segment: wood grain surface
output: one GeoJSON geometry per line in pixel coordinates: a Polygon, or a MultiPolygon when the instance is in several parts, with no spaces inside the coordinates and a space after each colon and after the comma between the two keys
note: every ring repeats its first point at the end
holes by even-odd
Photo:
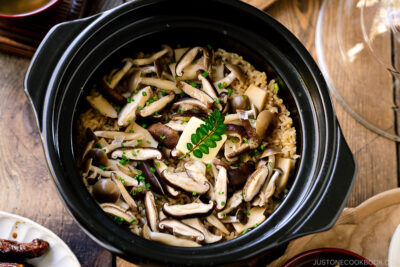
{"type": "MultiPolygon", "coordinates": [[[[71,248],[75,253],[83,266],[135,266],[115,257],[97,245],[81,231],[65,208],[59,196],[48,172],[38,132],[32,111],[23,92],[22,83],[24,74],[29,63],[28,59],[20,58],[2,53],[0,53],[0,190],[0,209],[27,217],[49,228],[61,237],[71,248]]],[[[348,207],[354,207],[375,194],[397,186],[398,177],[397,168],[398,157],[396,144],[369,131],[359,124],[334,101],[338,119],[351,149],[355,155],[358,166],[358,173],[355,184],[348,203],[348,207]]],[[[277,19],[294,33],[315,58],[315,28],[318,12],[323,0],[279,0],[266,11],[277,19]]],[[[366,83],[370,85],[365,90],[373,90],[378,87],[392,87],[392,80],[386,76],[380,77],[379,72],[367,77],[366,83]]],[[[91,0],[89,8],[90,14],[111,8],[123,2],[116,0],[91,0]]],[[[375,115],[384,118],[384,122],[387,127],[395,127],[395,119],[393,113],[375,115]]],[[[252,2],[259,6],[267,1],[252,2]]],[[[343,77],[343,85],[347,79],[343,77]]],[[[362,68],[354,71],[361,72],[362,68]]]]}

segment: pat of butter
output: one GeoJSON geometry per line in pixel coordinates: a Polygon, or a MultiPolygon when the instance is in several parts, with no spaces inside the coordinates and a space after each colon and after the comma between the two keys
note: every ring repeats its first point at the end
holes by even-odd
{"type": "MultiPolygon", "coordinates": [[[[205,122],[195,117],[192,117],[189,121],[185,129],[181,135],[177,145],[176,148],[179,151],[184,154],[188,153],[189,151],[187,148],[187,143],[191,143],[191,135],[194,134],[200,125],[204,124],[205,122]]],[[[222,140],[221,140],[217,142],[216,141],[217,145],[215,148],[209,148],[209,154],[203,154],[202,158],[200,158],[200,159],[196,157],[191,153],[190,152],[190,157],[202,161],[207,164],[212,162],[213,158],[214,159],[224,143],[225,143],[227,137],[226,135],[222,135],[222,140]]]]}

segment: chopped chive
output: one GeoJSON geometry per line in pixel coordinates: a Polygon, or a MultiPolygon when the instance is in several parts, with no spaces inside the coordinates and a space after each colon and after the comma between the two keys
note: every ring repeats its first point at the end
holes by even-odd
{"type": "Polygon", "coordinates": [[[116,106],[115,108],[118,113],[121,109],[121,107],[120,106],[116,106]]]}
{"type": "Polygon", "coordinates": [[[140,192],[144,191],[143,190],[140,186],[137,191],[140,192]]]}
{"type": "Polygon", "coordinates": [[[193,87],[197,87],[197,83],[196,82],[192,82],[191,85],[193,87]]]}
{"type": "MultiPolygon", "coordinates": [[[[142,139],[138,139],[137,142],[138,144],[142,142],[142,139]]],[[[144,126],[144,128],[145,128],[145,127],[144,126]]]]}
{"type": "Polygon", "coordinates": [[[104,171],[107,169],[103,166],[101,165],[100,165],[99,168],[104,171]]]}
{"type": "Polygon", "coordinates": [[[228,89],[228,96],[230,97],[232,95],[233,91],[232,89],[228,89]]]}
{"type": "Polygon", "coordinates": [[[164,88],[161,92],[162,96],[165,96],[166,94],[166,92],[164,88]]]}
{"type": "Polygon", "coordinates": [[[168,28],[172,27],[171,26],[171,25],[167,23],[165,26],[168,28]]]}
{"type": "Polygon", "coordinates": [[[247,99],[247,95],[242,95],[242,97],[245,101],[247,99]]]}
{"type": "Polygon", "coordinates": [[[137,94],[138,92],[138,90],[136,88],[134,91],[134,94],[137,94]]]}
{"type": "Polygon", "coordinates": [[[156,163],[155,161],[155,165],[158,167],[160,167],[161,164],[159,164],[161,163],[157,161],[156,163]]]}
{"type": "Polygon", "coordinates": [[[242,232],[242,235],[248,233],[248,231],[250,230],[246,229],[242,232]]]}
{"type": "Polygon", "coordinates": [[[160,139],[163,140],[167,137],[164,135],[160,135],[160,139]]]}
{"type": "Polygon", "coordinates": [[[150,170],[153,174],[154,173],[157,171],[155,169],[151,167],[150,170]]]}
{"type": "Polygon", "coordinates": [[[213,50],[213,47],[209,44],[206,45],[208,49],[213,50]]]}
{"type": "Polygon", "coordinates": [[[221,201],[221,205],[224,206],[225,204],[225,202],[223,201],[221,201]]]}
{"type": "Polygon", "coordinates": [[[154,199],[157,200],[157,196],[154,196],[154,199]]]}
{"type": "Polygon", "coordinates": [[[147,128],[147,124],[142,124],[143,129],[144,128],[147,128]]]}
{"type": "Polygon", "coordinates": [[[128,132],[133,133],[134,133],[134,130],[131,130],[128,132]]]}
{"type": "Polygon", "coordinates": [[[101,112],[97,109],[95,109],[95,113],[98,114],[101,112]]]}
{"type": "Polygon", "coordinates": [[[130,193],[134,196],[138,193],[136,192],[138,191],[134,190],[130,193]]]}
{"type": "Polygon", "coordinates": [[[142,93],[142,96],[147,96],[147,94],[144,90],[142,93]]]}
{"type": "Polygon", "coordinates": [[[247,143],[248,143],[248,139],[247,138],[243,138],[244,142],[247,143]]]}
{"type": "Polygon", "coordinates": [[[149,184],[151,183],[146,183],[145,187],[148,189],[149,189],[151,185],[149,184]]]}
{"type": "Polygon", "coordinates": [[[148,144],[152,144],[151,143],[149,140],[146,140],[147,145],[148,144]]]}
{"type": "Polygon", "coordinates": [[[102,148],[101,143],[96,143],[96,148],[102,148]]]}
{"type": "Polygon", "coordinates": [[[138,110],[142,110],[144,108],[142,106],[138,106],[138,110]]]}
{"type": "Polygon", "coordinates": [[[206,169],[211,169],[212,165],[211,164],[207,164],[206,169]]]}
{"type": "Polygon", "coordinates": [[[136,219],[134,219],[130,221],[130,224],[134,224],[132,223],[136,222],[136,219]]]}
{"type": "Polygon", "coordinates": [[[278,92],[280,88],[279,89],[279,84],[278,83],[274,83],[274,89],[277,93],[278,92]]]}
{"type": "Polygon", "coordinates": [[[206,78],[207,77],[209,76],[209,73],[205,71],[202,73],[202,76],[206,78]]]}
{"type": "Polygon", "coordinates": [[[195,192],[194,190],[192,193],[193,196],[196,196],[197,194],[196,190],[195,192]]]}
{"type": "Polygon", "coordinates": [[[245,213],[247,216],[250,216],[250,211],[246,210],[245,213]]]}

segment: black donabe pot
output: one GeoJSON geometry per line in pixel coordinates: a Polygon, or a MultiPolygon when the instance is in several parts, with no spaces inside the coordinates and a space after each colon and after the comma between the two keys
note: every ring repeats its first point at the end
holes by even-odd
{"type": "Polygon", "coordinates": [[[49,168],[59,191],[69,210],[85,231],[101,245],[129,260],[165,263],[178,265],[187,264],[199,265],[226,264],[248,260],[254,256],[270,252],[297,237],[325,230],[332,226],[342,209],[349,193],[356,171],[354,159],[343,137],[335,116],[327,87],[321,73],[310,55],[297,39],[285,28],[262,11],[239,1],[223,0],[183,1],[173,0],[136,0],[102,14],[86,19],[64,23],[53,28],[42,43],[32,61],[25,80],[25,90],[36,112],[49,168]],[[149,241],[133,234],[116,224],[104,213],[91,197],[80,178],[76,163],[76,155],[74,151],[74,124],[91,86],[126,55],[131,55],[133,51],[156,51],[162,44],[203,45],[208,44],[238,53],[258,68],[266,70],[269,64],[289,87],[279,92],[291,112],[298,135],[298,151],[301,155],[289,193],[280,206],[265,222],[248,233],[231,241],[199,248],[180,248],[149,241]]]}

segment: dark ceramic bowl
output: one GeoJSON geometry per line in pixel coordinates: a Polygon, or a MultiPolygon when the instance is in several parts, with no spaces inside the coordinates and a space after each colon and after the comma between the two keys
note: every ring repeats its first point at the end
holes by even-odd
{"type": "MultiPolygon", "coordinates": [[[[59,0],[51,0],[39,7],[33,10],[28,11],[23,13],[11,14],[0,13],[0,18],[7,19],[15,19],[29,17],[38,14],[42,13],[53,7],[55,4],[59,2],[59,0]]],[[[15,0],[7,0],[11,2],[15,0]]]]}
{"type": "Polygon", "coordinates": [[[320,71],[306,49],[287,29],[265,13],[240,1],[224,0],[185,1],[177,0],[136,0],[104,13],[87,19],[64,23],[53,28],[42,43],[33,59],[26,76],[25,90],[35,110],[49,167],[58,189],[69,210],[87,234],[104,247],[128,260],[180,265],[187,264],[196,265],[229,264],[233,262],[242,262],[259,255],[270,255],[296,237],[325,230],[332,226],[343,208],[352,185],[356,170],[354,159],[343,137],[335,116],[328,89],[320,71]],[[126,55],[131,55],[133,51],[156,51],[163,43],[186,46],[211,44],[215,48],[220,47],[240,54],[257,68],[278,76],[287,84],[279,93],[291,112],[297,132],[298,152],[301,156],[297,164],[290,191],[278,209],[263,223],[249,233],[227,242],[196,248],[174,247],[146,240],[122,228],[106,215],[91,197],[81,180],[77,166],[76,152],[74,148],[74,125],[91,86],[126,55]]]}
{"type": "Polygon", "coordinates": [[[358,267],[376,267],[370,261],[363,257],[353,252],[341,249],[333,248],[321,248],[307,251],[296,256],[287,262],[283,267],[308,267],[323,266],[358,267]]]}

